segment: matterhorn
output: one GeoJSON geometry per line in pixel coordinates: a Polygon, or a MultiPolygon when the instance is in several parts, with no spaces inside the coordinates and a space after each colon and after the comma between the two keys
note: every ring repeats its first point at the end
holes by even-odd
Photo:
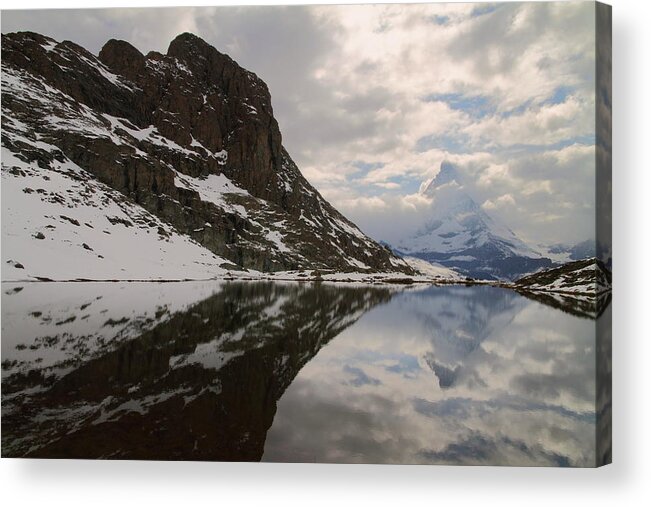
{"type": "Polygon", "coordinates": [[[466,190],[462,177],[452,163],[443,161],[437,176],[421,184],[420,193],[432,201],[425,224],[413,234],[398,242],[395,249],[401,254],[415,257],[452,268],[472,278],[499,280],[513,280],[524,274],[533,272],[552,265],[552,261],[542,256],[530,247],[505,225],[487,214],[466,190]]]}

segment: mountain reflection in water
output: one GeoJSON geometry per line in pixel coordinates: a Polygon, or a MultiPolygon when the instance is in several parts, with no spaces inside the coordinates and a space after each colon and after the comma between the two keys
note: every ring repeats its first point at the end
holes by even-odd
{"type": "Polygon", "coordinates": [[[505,289],[489,287],[429,287],[406,290],[388,287],[335,284],[212,281],[173,283],[90,283],[2,284],[2,456],[253,461],[285,461],[547,465],[592,466],[595,461],[595,321],[564,312],[505,289]]]}

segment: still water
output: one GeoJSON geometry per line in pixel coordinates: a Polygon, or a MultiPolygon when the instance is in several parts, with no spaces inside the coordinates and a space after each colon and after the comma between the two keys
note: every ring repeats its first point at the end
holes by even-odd
{"type": "Polygon", "coordinates": [[[212,281],[173,283],[52,283],[2,284],[2,456],[363,463],[399,463],[594,466],[596,455],[596,310],[585,303],[527,298],[511,290],[491,287],[400,287],[335,284],[212,281]]]}

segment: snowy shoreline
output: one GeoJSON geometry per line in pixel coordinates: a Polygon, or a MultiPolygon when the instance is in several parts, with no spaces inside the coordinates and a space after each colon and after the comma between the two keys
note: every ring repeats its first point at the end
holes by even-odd
{"type": "Polygon", "coordinates": [[[613,291],[610,288],[593,292],[574,292],[566,290],[555,290],[523,287],[514,283],[489,280],[470,280],[458,278],[452,279],[433,279],[422,276],[407,276],[395,274],[340,273],[334,274],[325,274],[320,277],[283,272],[275,273],[237,275],[232,273],[226,275],[208,278],[130,279],[88,279],[84,278],[70,279],[53,279],[41,277],[34,279],[1,280],[1,284],[66,283],[74,284],[87,283],[168,283],[208,282],[271,282],[294,283],[315,283],[357,285],[380,285],[407,288],[417,286],[488,286],[513,290],[520,293],[545,294],[579,298],[598,298],[613,291]]]}

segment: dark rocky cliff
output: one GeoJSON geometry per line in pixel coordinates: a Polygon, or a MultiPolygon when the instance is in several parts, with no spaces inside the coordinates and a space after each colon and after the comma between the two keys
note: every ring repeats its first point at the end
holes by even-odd
{"type": "Polygon", "coordinates": [[[99,58],[70,41],[58,42],[33,32],[2,34],[2,145],[23,160],[47,169],[54,161],[69,160],[214,253],[242,267],[266,271],[313,268],[346,271],[412,271],[408,266],[384,247],[365,236],[357,227],[340,214],[307,182],[283,146],[281,132],[274,117],[269,90],[263,81],[199,38],[186,32],[171,42],[166,55],[155,52],[144,55],[125,41],[109,40],[99,54],[99,58]]]}

